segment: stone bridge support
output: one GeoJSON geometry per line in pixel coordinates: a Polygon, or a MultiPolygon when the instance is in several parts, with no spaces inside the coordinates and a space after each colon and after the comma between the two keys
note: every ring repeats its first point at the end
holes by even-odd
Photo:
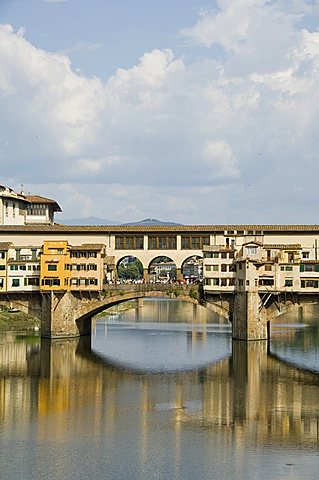
{"type": "Polygon", "coordinates": [[[237,292],[233,299],[232,312],[232,338],[238,340],[266,340],[268,337],[267,314],[265,309],[260,309],[260,297],[258,292],[249,292],[237,292]]]}

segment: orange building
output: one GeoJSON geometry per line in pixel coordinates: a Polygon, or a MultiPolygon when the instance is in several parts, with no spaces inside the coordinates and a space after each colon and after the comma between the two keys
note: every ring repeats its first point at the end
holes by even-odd
{"type": "Polygon", "coordinates": [[[70,290],[70,247],[67,241],[44,241],[41,257],[40,280],[40,286],[41,290],[70,290]]]}

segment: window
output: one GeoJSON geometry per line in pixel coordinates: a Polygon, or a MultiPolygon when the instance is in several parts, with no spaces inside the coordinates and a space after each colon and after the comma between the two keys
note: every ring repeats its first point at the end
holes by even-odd
{"type": "Polygon", "coordinates": [[[221,252],[221,257],[222,259],[226,259],[227,257],[227,252],[221,252]]]}
{"type": "Polygon", "coordinates": [[[57,264],[48,264],[48,271],[57,271],[57,264]]]}
{"type": "Polygon", "coordinates": [[[12,287],[19,287],[20,285],[20,279],[12,279],[12,287]]]}
{"type": "Polygon", "coordinates": [[[204,252],[204,258],[219,258],[219,252],[204,252]]]}
{"type": "Polygon", "coordinates": [[[60,286],[60,279],[56,278],[52,278],[54,279],[43,279],[42,281],[42,285],[49,286],[60,286]]]}
{"type": "Polygon", "coordinates": [[[302,258],[305,259],[309,259],[310,255],[310,253],[308,252],[302,252],[302,258]]]}
{"type": "Polygon", "coordinates": [[[31,278],[25,278],[24,281],[25,286],[39,286],[40,279],[38,278],[40,277],[34,277],[36,278],[29,277],[31,278]]]}
{"type": "Polygon", "coordinates": [[[0,252],[0,259],[5,259],[5,252],[0,252]]]}
{"type": "Polygon", "coordinates": [[[92,270],[96,271],[97,269],[97,265],[95,264],[89,264],[88,266],[88,270],[92,270]]]}
{"type": "Polygon", "coordinates": [[[223,287],[227,286],[227,280],[228,279],[225,278],[221,279],[221,283],[219,284],[223,287]]]}
{"type": "Polygon", "coordinates": [[[38,215],[42,216],[46,215],[46,206],[43,204],[35,203],[30,204],[32,205],[27,206],[27,214],[30,215],[38,215]]]}
{"type": "Polygon", "coordinates": [[[284,286],[287,287],[292,287],[293,285],[293,279],[286,278],[285,281],[285,282],[284,286]]]}
{"type": "Polygon", "coordinates": [[[265,279],[260,279],[259,282],[259,286],[274,286],[274,279],[270,278],[263,278],[265,279]]]}
{"type": "Polygon", "coordinates": [[[264,269],[266,270],[264,271],[272,271],[272,265],[265,265],[264,269]]]}
{"type": "Polygon", "coordinates": [[[148,239],[148,248],[149,250],[154,249],[158,249],[162,250],[167,249],[174,249],[174,251],[177,247],[177,241],[176,236],[163,236],[157,235],[159,236],[149,236],[148,239]]]}
{"type": "Polygon", "coordinates": [[[247,253],[247,255],[254,255],[258,253],[258,247],[256,246],[248,246],[250,247],[246,247],[247,253]]]}
{"type": "Polygon", "coordinates": [[[222,264],[221,267],[221,272],[227,272],[227,264],[222,264]]]}
{"type": "Polygon", "coordinates": [[[5,270],[6,269],[5,265],[0,265],[0,270],[5,270]]]}
{"type": "MultiPolygon", "coordinates": [[[[115,240],[115,248],[118,249],[128,249],[132,250],[139,249],[143,249],[144,247],[144,239],[143,235],[134,236],[132,235],[124,236],[116,235],[115,240]]],[[[95,253],[97,252],[93,252],[91,253],[95,253]]]]}
{"type": "Polygon", "coordinates": [[[210,237],[208,236],[182,235],[181,238],[181,248],[184,249],[201,249],[205,245],[209,245],[210,243],[210,237]]]}
{"type": "Polygon", "coordinates": [[[301,282],[301,287],[304,288],[318,288],[318,280],[314,280],[302,279],[301,282]]]}
{"type": "Polygon", "coordinates": [[[211,265],[207,265],[206,267],[205,265],[205,269],[208,273],[209,272],[212,270],[211,265]]]}
{"type": "Polygon", "coordinates": [[[293,271],[293,266],[287,265],[286,266],[282,266],[280,267],[281,271],[293,271]]]}
{"type": "Polygon", "coordinates": [[[18,270],[19,266],[18,268],[18,265],[10,265],[10,269],[11,271],[18,270]]]}

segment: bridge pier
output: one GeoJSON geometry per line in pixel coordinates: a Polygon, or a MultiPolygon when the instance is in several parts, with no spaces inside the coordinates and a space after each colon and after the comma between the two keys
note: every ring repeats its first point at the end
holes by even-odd
{"type": "Polygon", "coordinates": [[[143,271],[143,278],[146,283],[150,281],[150,274],[148,268],[144,268],[143,271]]]}
{"type": "Polygon", "coordinates": [[[89,335],[91,332],[91,321],[89,317],[77,319],[78,313],[78,298],[70,292],[50,292],[50,293],[42,296],[41,332],[41,336],[45,338],[68,338],[77,337],[83,335],[89,335]]]}
{"type": "Polygon", "coordinates": [[[267,318],[264,309],[260,310],[259,308],[260,302],[260,298],[258,292],[248,291],[243,292],[237,292],[234,296],[232,309],[232,338],[235,340],[244,340],[248,341],[253,340],[266,340],[268,337],[267,318]]]}

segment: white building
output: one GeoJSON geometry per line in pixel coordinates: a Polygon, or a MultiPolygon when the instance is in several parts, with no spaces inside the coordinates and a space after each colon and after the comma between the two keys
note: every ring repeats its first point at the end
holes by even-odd
{"type": "Polygon", "coordinates": [[[53,200],[37,195],[26,195],[22,193],[17,193],[8,187],[0,185],[0,225],[17,225],[46,224],[54,224],[54,212],[61,212],[60,206],[53,200]]]}
{"type": "Polygon", "coordinates": [[[304,249],[300,243],[274,244],[265,244],[261,236],[257,239],[245,239],[237,245],[233,243],[232,248],[228,246],[204,246],[204,291],[208,293],[225,292],[243,292],[247,291],[270,292],[292,292],[314,293],[319,291],[319,261],[317,257],[317,247],[304,249]]]}
{"type": "Polygon", "coordinates": [[[7,272],[7,292],[28,291],[38,291],[40,287],[40,258],[41,248],[29,246],[25,247],[18,247],[11,246],[8,251],[7,272]]]}

